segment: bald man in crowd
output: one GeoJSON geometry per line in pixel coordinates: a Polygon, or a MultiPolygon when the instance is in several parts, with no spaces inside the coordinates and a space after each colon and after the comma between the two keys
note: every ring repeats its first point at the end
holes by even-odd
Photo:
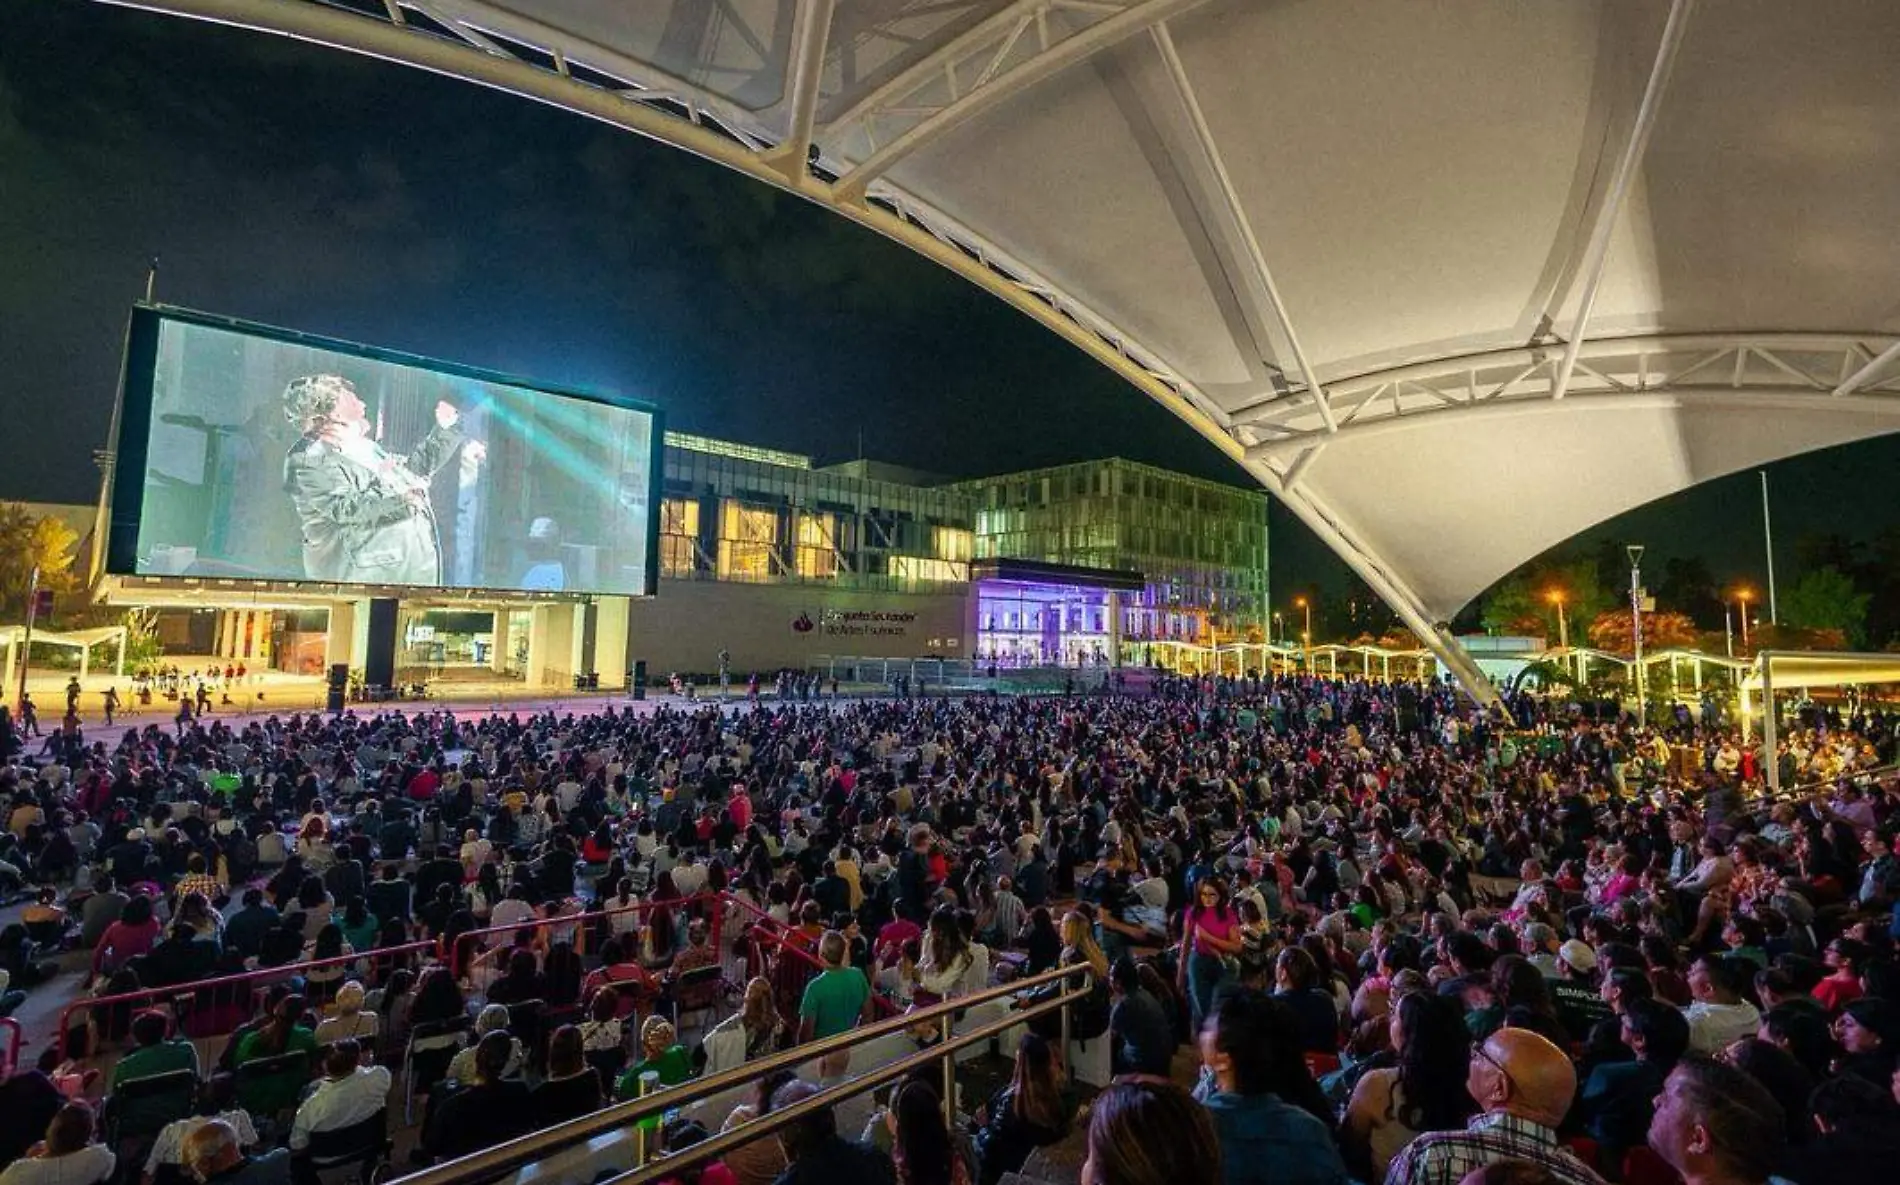
{"type": "Polygon", "coordinates": [[[204,1185],[291,1185],[290,1153],[287,1149],[277,1148],[258,1156],[245,1156],[237,1132],[230,1124],[220,1119],[212,1119],[188,1133],[183,1144],[183,1161],[196,1179],[204,1185]]]}
{"type": "Polygon", "coordinates": [[[1566,1054],[1549,1040],[1527,1030],[1504,1027],[1473,1048],[1466,1087],[1482,1111],[1463,1131],[1426,1133],[1417,1137],[1392,1160],[1384,1185],[1456,1185],[1468,1174],[1502,1160],[1526,1161],[1546,1169],[1557,1185],[1603,1185],[1602,1179],[1560,1144],[1556,1129],[1568,1111],[1577,1089],[1575,1070],[1566,1054]]]}

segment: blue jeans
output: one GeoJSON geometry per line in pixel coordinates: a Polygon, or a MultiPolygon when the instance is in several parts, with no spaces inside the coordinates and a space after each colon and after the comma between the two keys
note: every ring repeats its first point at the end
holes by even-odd
{"type": "Polygon", "coordinates": [[[1225,966],[1218,956],[1196,952],[1190,955],[1187,967],[1188,995],[1192,1014],[1192,1032],[1197,1035],[1211,1009],[1215,991],[1225,974],[1225,966]]]}

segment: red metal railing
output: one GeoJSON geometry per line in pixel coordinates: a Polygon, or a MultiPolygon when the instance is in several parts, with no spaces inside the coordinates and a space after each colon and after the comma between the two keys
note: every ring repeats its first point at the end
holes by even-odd
{"type": "Polygon", "coordinates": [[[16,1071],[23,1042],[23,1029],[18,1020],[10,1017],[0,1018],[0,1030],[6,1034],[4,1046],[0,1047],[0,1082],[10,1077],[16,1071]]]}
{"type": "MultiPolygon", "coordinates": [[[[184,1032],[198,1038],[220,1035],[224,1020],[249,1018],[253,990],[326,968],[369,962],[387,973],[394,965],[421,957],[442,960],[462,979],[471,963],[471,947],[488,939],[510,939],[519,932],[571,928],[577,932],[576,953],[587,953],[588,937],[602,919],[634,914],[644,918],[658,909],[671,909],[684,917],[698,913],[709,922],[709,942],[730,979],[741,980],[754,974],[772,972],[776,988],[797,989],[824,968],[815,953],[790,937],[790,932],[751,902],[730,893],[700,893],[687,898],[632,903],[626,906],[531,920],[465,932],[449,943],[428,940],[172,985],[73,1000],[59,1012],[57,1040],[64,1043],[77,1018],[107,1013],[114,1018],[108,1026],[95,1025],[106,1040],[121,1038],[133,1010],[167,1005],[184,1032]],[[728,909],[743,926],[743,938],[736,946],[744,966],[728,958],[725,941],[728,909]]],[[[0,1018],[10,1037],[8,1065],[17,1059],[24,1035],[19,1024],[9,1018],[0,1018]]],[[[873,994],[880,1015],[894,1015],[898,1010],[887,998],[873,994]]]]}
{"type": "MultiPolygon", "coordinates": [[[[794,988],[802,990],[803,984],[825,969],[816,952],[789,938],[790,930],[746,899],[726,894],[727,903],[738,913],[750,916],[746,926],[746,934],[750,944],[750,955],[745,973],[747,978],[770,971],[776,991],[787,992],[794,988]],[[788,959],[799,965],[800,973],[786,973],[784,963],[788,959]]],[[[896,1015],[899,1011],[891,1001],[874,990],[871,997],[880,1016],[896,1015]]],[[[790,1007],[795,1016],[797,1003],[794,999],[790,1007]]]]}
{"type": "MultiPolygon", "coordinates": [[[[135,1008],[170,1004],[180,1027],[190,1031],[192,1014],[244,1006],[247,1018],[250,992],[259,987],[305,975],[312,970],[367,962],[389,964],[422,954],[437,955],[439,945],[433,941],[421,941],[189,982],[97,997],[80,997],[68,1003],[58,1016],[57,1039],[64,1044],[76,1014],[112,1009],[115,1015],[129,1015],[135,1008]]],[[[193,1032],[190,1036],[213,1036],[217,1033],[193,1032]]]]}
{"type": "Polygon", "coordinates": [[[587,934],[603,918],[611,919],[629,914],[644,915],[663,909],[674,910],[683,916],[678,929],[682,936],[685,929],[684,916],[703,910],[710,914],[709,942],[716,948],[723,934],[724,894],[700,893],[691,897],[634,903],[616,908],[543,918],[467,931],[457,936],[448,961],[459,978],[466,973],[471,961],[467,950],[472,943],[491,938],[513,940],[514,936],[524,931],[543,931],[558,928],[574,928],[580,940],[575,947],[577,953],[587,953],[585,942],[587,934]]]}

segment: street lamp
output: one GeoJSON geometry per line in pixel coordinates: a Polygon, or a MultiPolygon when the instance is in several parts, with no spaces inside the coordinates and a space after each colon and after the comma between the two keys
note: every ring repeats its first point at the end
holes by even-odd
{"type": "Polygon", "coordinates": [[[1749,619],[1748,604],[1752,597],[1752,591],[1746,588],[1736,590],[1736,598],[1739,605],[1739,613],[1741,624],[1741,637],[1742,649],[1746,654],[1749,644],[1749,619]]]}
{"type": "Polygon", "coordinates": [[[1308,673],[1312,671],[1312,641],[1311,604],[1306,596],[1300,596],[1295,598],[1295,606],[1303,610],[1304,614],[1303,647],[1303,660],[1308,673]]]}
{"type": "Polygon", "coordinates": [[[1567,631],[1567,616],[1564,593],[1559,589],[1554,589],[1547,594],[1547,598],[1556,608],[1558,616],[1560,642],[1559,649],[1568,650],[1567,631]]]}
{"type": "Polygon", "coordinates": [[[1283,614],[1279,611],[1275,611],[1272,616],[1276,638],[1277,641],[1283,643],[1285,639],[1283,614]]]}
{"type": "Polygon", "coordinates": [[[1640,725],[1646,722],[1646,673],[1643,663],[1642,613],[1644,606],[1645,592],[1641,585],[1640,562],[1645,550],[1644,545],[1632,544],[1625,547],[1631,565],[1630,588],[1630,599],[1632,626],[1633,659],[1632,672],[1637,704],[1637,720],[1640,725]]]}

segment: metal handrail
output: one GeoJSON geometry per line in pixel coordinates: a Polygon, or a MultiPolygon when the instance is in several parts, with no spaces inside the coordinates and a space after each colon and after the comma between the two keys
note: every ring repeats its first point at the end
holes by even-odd
{"type": "Polygon", "coordinates": [[[136,991],[93,997],[77,997],[66,1004],[58,1016],[58,1040],[64,1041],[74,1014],[141,1002],[154,1005],[166,1001],[246,983],[279,982],[302,975],[313,969],[365,962],[374,963],[400,957],[439,954],[439,944],[432,939],[413,942],[263,968],[177,984],[142,988],[136,991]]]}
{"type": "MultiPolygon", "coordinates": [[[[722,895],[726,903],[742,913],[751,913],[752,919],[744,924],[745,933],[752,935],[756,946],[762,947],[768,942],[783,957],[788,955],[822,972],[824,965],[815,952],[787,940],[790,929],[750,902],[729,892],[722,895]]],[[[893,1003],[882,995],[873,993],[873,1010],[883,1016],[896,1015],[899,1011],[893,1003]]]]}
{"type": "Polygon", "coordinates": [[[20,1051],[23,1043],[23,1027],[17,1019],[10,1017],[0,1017],[0,1030],[8,1034],[5,1046],[4,1058],[0,1060],[0,1081],[3,1081],[18,1069],[20,1051]]]}
{"type": "MultiPolygon", "coordinates": [[[[548,930],[565,926],[576,927],[584,941],[588,927],[603,918],[611,918],[631,913],[642,914],[664,909],[676,909],[706,903],[723,904],[725,894],[701,892],[692,896],[654,901],[639,901],[609,909],[591,910],[545,918],[538,917],[515,923],[483,927],[457,934],[453,946],[442,953],[458,977],[468,969],[465,948],[471,941],[514,936],[522,931],[548,930]]],[[[722,932],[722,911],[715,911],[709,941],[716,944],[722,932]]],[[[577,952],[585,952],[585,941],[576,945],[577,952]]]]}
{"type": "MultiPolygon", "coordinates": [[[[709,1097],[783,1069],[792,1069],[883,1036],[936,1022],[945,1039],[925,1050],[828,1088],[797,1105],[771,1113],[743,1126],[744,1139],[728,1140],[725,1133],[602,1184],[634,1185],[656,1179],[780,1128],[792,1120],[900,1076],[941,1057],[946,1059],[946,1078],[954,1069],[953,1053],[1021,1024],[1025,1019],[1062,1008],[1066,1038],[1068,1004],[1089,995],[1089,984],[1013,1012],[1011,1016],[957,1036],[950,1033],[958,1014],[973,1006],[1093,972],[1086,965],[1063,967],[820,1039],[646,1096],[611,1106],[398,1179],[393,1185],[461,1185],[491,1179],[571,1146],[709,1097]],[[642,1173],[665,1166],[667,1172],[642,1173]]],[[[946,1108],[954,1105],[954,1098],[945,1097],[946,1108]]]]}

